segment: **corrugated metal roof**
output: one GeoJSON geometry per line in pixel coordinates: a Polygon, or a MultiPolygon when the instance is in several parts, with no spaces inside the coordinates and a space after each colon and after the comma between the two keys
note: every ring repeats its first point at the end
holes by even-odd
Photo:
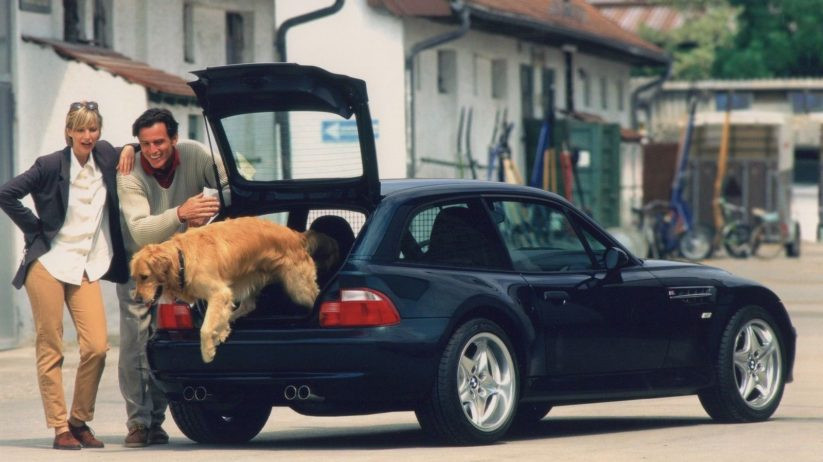
{"type": "Polygon", "coordinates": [[[144,86],[150,91],[160,94],[194,99],[194,93],[185,80],[178,76],[170,74],[140,62],[135,61],[123,55],[109,49],[87,45],[71,43],[50,39],[40,38],[24,35],[22,40],[32,43],[53,48],[57,54],[64,58],[84,63],[96,69],[101,69],[130,82],[144,86]]]}
{"type": "Polygon", "coordinates": [[[603,15],[618,24],[625,29],[637,33],[642,25],[649,28],[665,32],[678,28],[684,24],[685,20],[683,14],[675,9],[657,4],[649,4],[645,1],[589,0],[592,4],[598,8],[603,15]]]}
{"type": "MultiPolygon", "coordinates": [[[[500,29],[498,33],[523,35],[537,41],[541,40],[541,34],[546,34],[557,41],[557,37],[566,37],[565,41],[581,43],[608,48],[648,62],[666,63],[670,60],[665,51],[653,44],[642,39],[633,32],[625,29],[602,14],[597,8],[583,0],[462,0],[472,13],[487,22],[505,24],[509,29],[500,29]]],[[[442,8],[450,3],[445,0],[369,0],[369,5],[376,8],[383,8],[395,14],[403,16],[446,16],[450,15],[442,8]],[[429,14],[420,13],[427,10],[429,14]]]]}
{"type": "Polygon", "coordinates": [[[823,78],[779,78],[777,79],[739,79],[717,80],[683,81],[668,81],[664,83],[663,89],[670,91],[709,90],[737,90],[744,91],[795,90],[819,90],[823,89],[823,78]]]}

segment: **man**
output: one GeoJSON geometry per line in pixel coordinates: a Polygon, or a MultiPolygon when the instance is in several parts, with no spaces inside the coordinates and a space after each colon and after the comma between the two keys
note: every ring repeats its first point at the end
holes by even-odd
{"type": "MultiPolygon", "coordinates": [[[[162,242],[187,228],[206,224],[219,210],[218,198],[203,196],[203,187],[217,188],[212,157],[198,142],[178,142],[178,123],[167,109],[152,108],[144,112],[133,124],[133,135],[137,137],[142,151],[139,163],[129,175],[118,175],[117,186],[120,202],[125,246],[129,257],[146,244],[162,242]]],[[[142,447],[151,444],[166,444],[169,436],[162,428],[168,401],[151,376],[145,350],[152,323],[151,307],[133,300],[134,280],[117,286],[121,320],[120,339],[119,378],[121,391],[126,402],[128,435],[125,440],[125,447],[142,447]]],[[[218,162],[220,183],[225,186],[227,182],[222,163],[218,162]]]]}

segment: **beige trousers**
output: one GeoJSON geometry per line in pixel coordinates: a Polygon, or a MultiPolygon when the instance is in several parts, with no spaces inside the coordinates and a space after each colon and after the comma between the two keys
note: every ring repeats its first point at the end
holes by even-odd
{"type": "Polygon", "coordinates": [[[80,286],[64,283],[54,278],[38,260],[30,268],[24,285],[30,300],[36,332],[36,353],[38,382],[48,427],[56,429],[58,433],[68,429],[68,418],[62,380],[62,366],[64,358],[62,350],[63,324],[63,304],[67,305],[76,329],[80,355],[80,361],[77,371],[70,417],[87,423],[93,419],[98,388],[105,364],[106,353],[108,349],[106,318],[99,281],[89,282],[85,275],[80,286]]]}

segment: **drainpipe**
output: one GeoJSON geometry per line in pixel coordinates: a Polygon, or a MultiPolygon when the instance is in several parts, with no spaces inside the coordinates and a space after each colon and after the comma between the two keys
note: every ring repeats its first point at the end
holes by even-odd
{"type": "Polygon", "coordinates": [[[414,59],[420,52],[460,38],[467,33],[470,27],[470,14],[462,0],[452,0],[451,5],[452,10],[459,15],[461,22],[459,29],[426,39],[414,44],[406,55],[405,61],[406,87],[406,137],[407,159],[407,177],[414,178],[416,174],[415,133],[415,104],[414,91],[415,87],[414,78],[414,59]]]}
{"type": "MultiPolygon", "coordinates": [[[[276,35],[275,44],[280,62],[287,62],[286,33],[293,27],[324,17],[331,15],[337,12],[344,6],[345,0],[335,0],[335,3],[328,7],[323,8],[301,15],[289,19],[283,22],[277,31],[276,35]]],[[[282,166],[283,179],[291,179],[291,159],[289,118],[287,113],[277,112],[275,115],[275,124],[280,127],[281,162],[282,166]]]]}
{"type": "Polygon", "coordinates": [[[631,95],[630,111],[631,117],[631,127],[636,130],[638,128],[637,111],[641,103],[640,98],[640,94],[645,91],[654,87],[658,87],[655,92],[643,101],[643,104],[648,104],[649,100],[651,100],[662,85],[667,80],[671,77],[673,66],[673,60],[670,60],[665,71],[662,75],[655,79],[642,85],[633,91],[631,95]]]}
{"type": "Polygon", "coordinates": [[[331,15],[339,11],[344,6],[345,0],[335,0],[334,4],[328,7],[323,8],[298,16],[285,20],[278,29],[276,35],[275,44],[277,51],[280,62],[287,62],[286,34],[290,28],[324,17],[331,15]]]}

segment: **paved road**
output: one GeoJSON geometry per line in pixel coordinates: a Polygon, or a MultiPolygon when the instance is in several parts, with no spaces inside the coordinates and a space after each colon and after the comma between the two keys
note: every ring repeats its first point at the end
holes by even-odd
{"type": "MultiPolygon", "coordinates": [[[[4,461],[105,460],[211,461],[216,460],[238,462],[265,458],[292,462],[325,459],[337,461],[525,461],[548,460],[573,461],[689,461],[698,460],[755,462],[788,459],[794,461],[823,461],[823,283],[823,246],[807,244],[800,259],[777,258],[771,261],[718,259],[708,262],[764,283],[775,290],[787,304],[799,334],[795,382],[787,387],[782,404],[773,419],[765,423],[738,425],[712,424],[695,397],[687,397],[559,407],[529,433],[514,435],[491,447],[436,447],[424,439],[411,412],[358,417],[320,418],[302,416],[277,407],[262,433],[249,444],[231,448],[197,445],[186,439],[170,421],[167,426],[172,444],[139,449],[123,448],[125,412],[117,386],[116,373],[117,349],[112,349],[103,379],[93,428],[107,446],[103,449],[68,453],[51,450],[51,431],[45,428],[34,373],[34,350],[29,347],[0,352],[0,459],[4,461]]],[[[72,378],[77,361],[76,347],[69,347],[65,368],[67,377],[72,378]]]]}

